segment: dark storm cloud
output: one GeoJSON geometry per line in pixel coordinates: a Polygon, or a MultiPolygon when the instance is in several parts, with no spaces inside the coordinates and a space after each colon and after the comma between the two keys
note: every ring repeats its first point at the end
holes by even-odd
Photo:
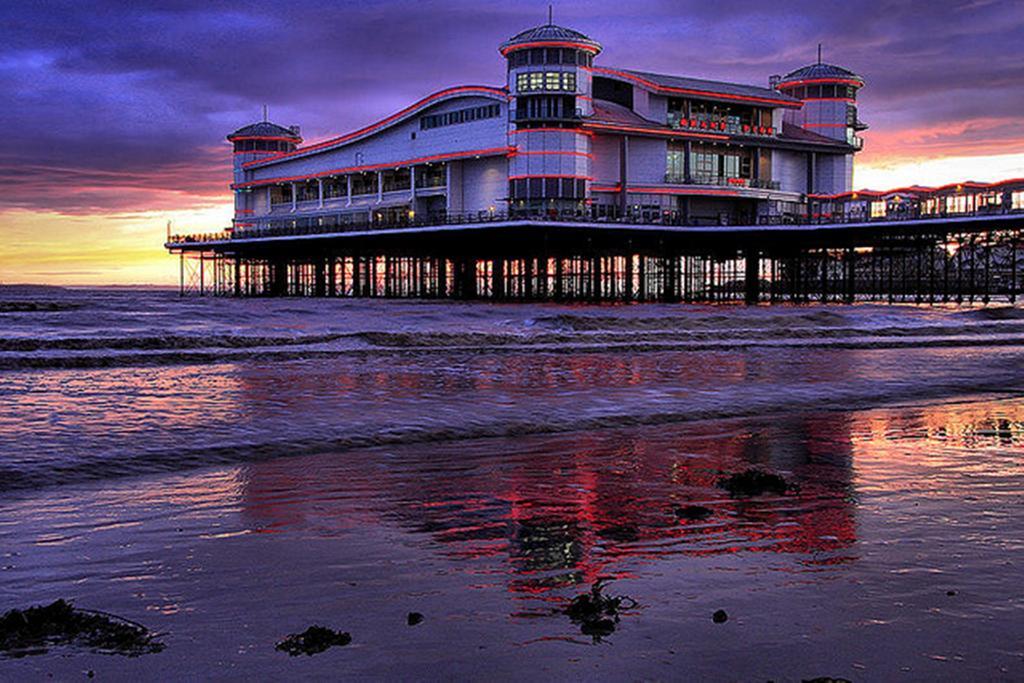
{"type": "MultiPolygon", "coordinates": [[[[154,3],[97,1],[89,2],[9,2],[0,6],[0,102],[0,126],[17,133],[4,142],[0,170],[6,189],[0,205],[52,209],[73,213],[147,209],[144,189],[180,191],[183,204],[226,194],[230,155],[218,152],[225,133],[254,119],[263,103],[269,104],[274,121],[301,124],[306,139],[315,139],[367,123],[427,93],[454,83],[501,83],[504,71],[496,46],[512,33],[544,21],[545,3],[411,2],[228,2],[196,0],[154,3]]],[[[962,137],[950,132],[942,153],[956,153],[958,143],[1020,151],[1024,101],[1024,5],[1018,2],[834,2],[825,0],[776,3],[747,0],[706,2],[601,2],[556,4],[556,21],[586,32],[606,45],[600,64],[764,83],[768,76],[812,61],[818,41],[824,43],[826,58],[854,69],[868,78],[861,114],[887,142],[896,146],[898,131],[966,130],[962,137]]]]}

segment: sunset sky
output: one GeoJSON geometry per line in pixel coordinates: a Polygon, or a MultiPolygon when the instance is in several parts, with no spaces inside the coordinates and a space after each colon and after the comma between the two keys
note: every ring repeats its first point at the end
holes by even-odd
{"type": "MultiPolygon", "coordinates": [[[[546,22],[547,3],[501,2],[223,2],[216,0],[36,2],[9,0],[0,5],[0,122],[9,136],[0,149],[0,176],[6,189],[0,196],[0,283],[176,283],[176,261],[160,248],[169,219],[177,232],[212,231],[230,223],[230,151],[225,134],[258,118],[265,102],[275,123],[300,125],[307,143],[374,121],[431,92],[456,83],[503,85],[504,67],[496,46],[515,32],[546,22]]],[[[855,186],[879,189],[912,183],[933,184],[969,179],[982,181],[1024,176],[1024,4],[1016,0],[845,2],[800,1],[781,3],[739,1],[633,2],[556,2],[555,21],[586,33],[605,46],[597,64],[766,85],[769,74],[785,72],[814,61],[817,43],[824,43],[824,60],[852,69],[868,81],[860,97],[860,118],[870,124],[864,153],[857,156],[855,186]]]]}

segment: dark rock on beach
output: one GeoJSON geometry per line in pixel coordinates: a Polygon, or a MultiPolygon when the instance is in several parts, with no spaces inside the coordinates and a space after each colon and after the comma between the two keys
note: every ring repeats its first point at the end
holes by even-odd
{"type": "Polygon", "coordinates": [[[624,607],[628,608],[636,606],[636,601],[626,596],[610,596],[602,593],[606,585],[598,580],[591,588],[590,592],[576,596],[564,611],[572,621],[580,626],[581,632],[594,638],[595,642],[599,642],[602,637],[607,636],[614,632],[619,621],[619,611],[624,607]]]}
{"type": "Polygon", "coordinates": [[[313,625],[308,628],[302,633],[290,635],[276,645],[276,649],[287,653],[292,656],[297,656],[301,654],[311,655],[321,653],[334,646],[345,646],[351,643],[351,635],[347,632],[339,632],[323,626],[313,625]]]}
{"type": "Polygon", "coordinates": [[[727,614],[724,610],[718,609],[712,616],[713,622],[717,624],[725,623],[729,619],[727,614]]]}
{"type": "Polygon", "coordinates": [[[10,658],[45,653],[52,646],[76,646],[104,653],[138,656],[143,654],[160,652],[165,646],[154,640],[155,635],[142,625],[120,617],[100,612],[75,608],[71,603],[64,600],[58,600],[48,605],[31,607],[23,610],[13,609],[0,616],[0,652],[10,658]]]}
{"type": "Polygon", "coordinates": [[[424,621],[424,615],[420,613],[416,612],[410,612],[407,616],[407,624],[410,626],[414,626],[419,624],[424,621]]]}

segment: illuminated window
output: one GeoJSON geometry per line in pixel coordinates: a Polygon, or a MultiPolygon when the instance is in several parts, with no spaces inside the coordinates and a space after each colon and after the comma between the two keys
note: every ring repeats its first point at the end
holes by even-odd
{"type": "Polygon", "coordinates": [[[1024,210],[1024,190],[1020,191],[1014,191],[1011,196],[1011,206],[1013,210],[1024,210]]]}
{"type": "Polygon", "coordinates": [[[872,218],[880,218],[886,216],[886,201],[872,201],[871,204],[871,214],[870,214],[872,218]]]}
{"type": "Polygon", "coordinates": [[[516,82],[517,91],[521,92],[538,91],[561,91],[574,92],[576,88],[576,74],[572,72],[538,72],[517,73],[516,82]]]}

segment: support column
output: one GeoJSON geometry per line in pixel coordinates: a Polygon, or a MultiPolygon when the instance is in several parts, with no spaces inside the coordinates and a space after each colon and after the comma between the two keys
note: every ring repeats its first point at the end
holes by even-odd
{"type": "Polygon", "coordinates": [[[807,178],[806,180],[807,190],[806,194],[812,194],[816,192],[816,185],[815,181],[816,173],[816,153],[810,151],[807,156],[807,178]]]}
{"type": "Polygon", "coordinates": [[[628,161],[629,149],[628,136],[623,135],[621,139],[620,144],[620,176],[619,181],[620,185],[619,202],[620,217],[626,215],[628,204],[628,161]]]}
{"type": "Polygon", "coordinates": [[[447,283],[448,270],[447,267],[447,258],[437,258],[437,271],[436,275],[437,281],[437,296],[440,298],[446,298],[449,294],[447,283]]]}
{"type": "Polygon", "coordinates": [[[318,204],[319,208],[323,208],[324,204],[324,192],[323,179],[318,177],[318,204]]]}
{"type": "Polygon", "coordinates": [[[318,297],[322,297],[326,295],[326,263],[324,259],[320,258],[315,261],[314,266],[315,271],[314,276],[315,281],[314,288],[314,295],[318,297]]]}
{"type": "Polygon", "coordinates": [[[759,303],[760,297],[760,256],[759,252],[756,248],[748,246],[745,252],[745,303],[748,305],[755,305],[759,303]]]}
{"type": "Polygon", "coordinates": [[[234,297],[241,297],[242,292],[241,269],[241,260],[237,255],[234,260],[234,297]]]}
{"type": "Polygon", "coordinates": [[[291,187],[291,212],[295,212],[297,209],[297,198],[296,183],[290,183],[291,187]]]}
{"type": "Polygon", "coordinates": [[[271,263],[271,296],[284,296],[287,292],[287,263],[282,260],[276,260],[271,263]]]}
{"type": "Polygon", "coordinates": [[[692,184],[693,181],[692,176],[691,156],[692,158],[692,141],[687,139],[684,143],[684,184],[692,184]]]}
{"type": "Polygon", "coordinates": [[[491,287],[492,298],[496,300],[500,300],[504,299],[505,293],[505,282],[504,278],[505,264],[505,260],[500,258],[496,258],[492,260],[491,287]]]}
{"type": "Polygon", "coordinates": [[[456,289],[455,294],[457,298],[464,299],[473,299],[477,297],[476,286],[476,263],[475,259],[467,257],[462,257],[455,261],[456,289]]]}

